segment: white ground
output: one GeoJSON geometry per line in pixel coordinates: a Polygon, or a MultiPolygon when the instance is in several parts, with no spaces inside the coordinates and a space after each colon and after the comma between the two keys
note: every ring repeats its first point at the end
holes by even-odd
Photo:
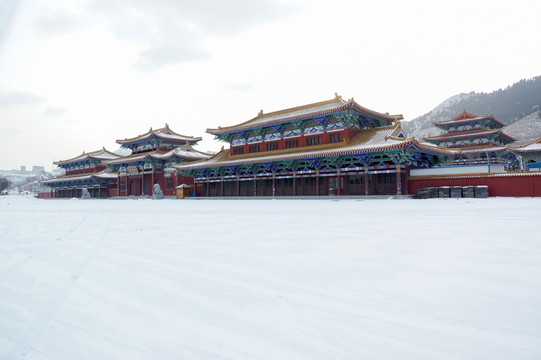
{"type": "Polygon", "coordinates": [[[158,200],[39,200],[31,198],[0,197],[0,359],[368,359],[541,359],[541,198],[442,199],[420,200],[158,200]]]}

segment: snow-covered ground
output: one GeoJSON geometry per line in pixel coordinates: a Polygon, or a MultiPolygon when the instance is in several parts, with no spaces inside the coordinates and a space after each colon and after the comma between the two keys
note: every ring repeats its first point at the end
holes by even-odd
{"type": "Polygon", "coordinates": [[[0,359],[312,359],[541,359],[541,198],[518,198],[401,200],[84,200],[42,200],[20,197],[0,197],[0,359]]]}

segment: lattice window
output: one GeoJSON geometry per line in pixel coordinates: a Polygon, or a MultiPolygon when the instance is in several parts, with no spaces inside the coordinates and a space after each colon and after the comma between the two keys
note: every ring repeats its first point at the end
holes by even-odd
{"type": "Polygon", "coordinates": [[[340,133],[333,133],[335,134],[330,134],[329,138],[329,142],[332,143],[338,143],[342,141],[342,134],[340,133]]]}
{"type": "Polygon", "coordinates": [[[299,141],[298,139],[294,139],[292,140],[287,140],[286,143],[286,149],[293,148],[297,148],[299,145],[299,141]]]}
{"type": "Polygon", "coordinates": [[[277,142],[269,142],[271,143],[267,143],[266,146],[267,151],[278,150],[279,148],[279,143],[277,142]]]}
{"type": "Polygon", "coordinates": [[[320,145],[321,143],[321,136],[317,136],[313,137],[310,137],[306,139],[306,145],[309,146],[320,145]]]}

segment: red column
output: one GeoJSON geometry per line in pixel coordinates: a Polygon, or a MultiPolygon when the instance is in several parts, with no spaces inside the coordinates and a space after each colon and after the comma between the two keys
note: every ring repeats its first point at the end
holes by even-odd
{"type": "Polygon", "coordinates": [[[257,196],[257,175],[254,175],[254,197],[257,196]]]}
{"type": "Polygon", "coordinates": [[[224,179],[222,175],[221,180],[221,195],[222,197],[225,196],[224,185],[224,179]]]}
{"type": "Polygon", "coordinates": [[[396,165],[396,172],[397,170],[396,177],[397,195],[402,195],[402,190],[401,171],[401,167],[400,165],[396,165]]]}
{"type": "Polygon", "coordinates": [[[369,195],[370,192],[369,187],[369,170],[367,166],[365,169],[365,175],[364,179],[365,185],[365,195],[369,195]]]}
{"type": "Polygon", "coordinates": [[[337,195],[339,196],[341,192],[340,175],[340,169],[337,169],[337,178],[336,176],[337,184],[337,195]]]}
{"type": "Polygon", "coordinates": [[[320,182],[319,171],[316,171],[316,196],[319,196],[320,194],[320,182]]]}

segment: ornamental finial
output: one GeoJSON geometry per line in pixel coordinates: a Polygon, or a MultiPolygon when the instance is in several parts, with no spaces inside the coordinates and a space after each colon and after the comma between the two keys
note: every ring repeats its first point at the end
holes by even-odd
{"type": "Polygon", "coordinates": [[[263,114],[263,110],[261,109],[258,114],[258,116],[262,116],[263,114]]]}

